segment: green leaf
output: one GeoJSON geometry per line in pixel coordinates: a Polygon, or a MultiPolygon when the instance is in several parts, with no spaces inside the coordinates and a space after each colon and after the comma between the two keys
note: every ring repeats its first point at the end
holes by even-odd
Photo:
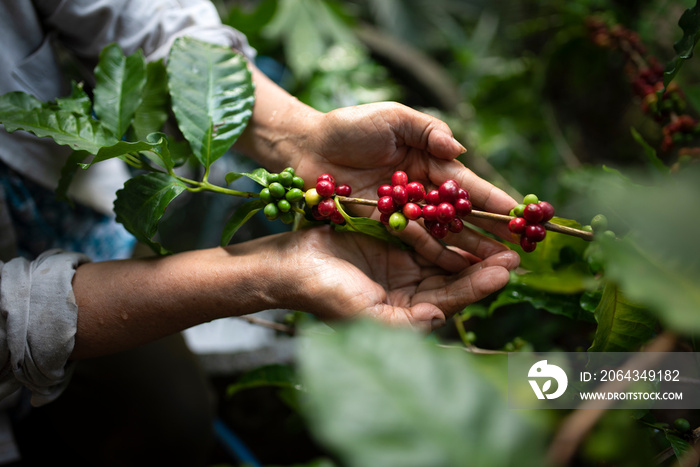
{"type": "Polygon", "coordinates": [[[643,148],[644,152],[652,166],[662,173],[666,174],[670,172],[670,170],[661,160],[658,156],[655,149],[647,142],[646,142],[642,136],[635,128],[631,128],[631,132],[633,137],[643,148]]]}
{"type": "Polygon", "coordinates": [[[553,314],[565,316],[572,319],[593,322],[594,320],[592,313],[581,306],[581,294],[561,294],[542,291],[525,284],[520,283],[516,280],[510,283],[501,291],[493,302],[489,306],[489,314],[490,314],[502,307],[523,303],[527,303],[537,309],[541,309],[553,314]]]}
{"type": "Polygon", "coordinates": [[[385,225],[378,221],[373,219],[362,217],[352,217],[345,211],[343,206],[336,197],[335,203],[339,211],[345,220],[345,224],[334,224],[334,230],[341,232],[358,232],[390,243],[404,249],[409,247],[396,236],[390,233],[387,229],[385,225]]]}
{"type": "Polygon", "coordinates": [[[168,91],[166,69],[162,60],[149,62],[146,67],[146,81],[143,89],[141,102],[135,111],[132,125],[136,139],[142,140],[146,139],[149,134],[162,131],[164,125],[167,120],[170,107],[170,97],[168,91]]]}
{"type": "MultiPolygon", "coordinates": [[[[270,173],[266,169],[262,168],[258,168],[249,173],[242,173],[238,175],[245,176],[256,182],[262,186],[267,187],[270,183],[269,179],[270,173]]],[[[229,173],[226,177],[227,184],[234,180],[229,177],[233,174],[229,173]]]]}
{"type": "Polygon", "coordinates": [[[57,199],[70,202],[68,195],[68,191],[74,177],[84,161],[91,155],[84,151],[73,151],[62,168],[58,184],[55,191],[57,199]]]}
{"type": "Polygon", "coordinates": [[[696,2],[695,6],[684,11],[678,23],[683,32],[681,39],[674,44],[674,49],[678,55],[668,63],[664,72],[664,88],[657,93],[660,99],[662,97],[666,87],[670,83],[680,70],[684,62],[692,57],[694,48],[700,38],[700,3],[696,2]]]}
{"type": "Polygon", "coordinates": [[[92,103],[89,97],[83,88],[83,84],[81,83],[72,82],[72,94],[68,97],[56,98],[56,104],[58,108],[78,114],[88,116],[91,114],[92,108],[92,103]]]}
{"type": "Polygon", "coordinates": [[[156,134],[151,137],[158,139],[154,142],[144,141],[128,142],[130,141],[119,141],[112,145],[103,147],[98,151],[93,160],[88,163],[83,165],[84,168],[88,168],[92,165],[103,161],[128,154],[135,154],[144,151],[150,151],[163,157],[166,161],[164,162],[160,156],[157,160],[163,166],[167,168],[169,157],[169,153],[167,149],[167,140],[164,134],[156,134]]]}
{"type": "Polygon", "coordinates": [[[177,39],[171,50],[167,67],[168,79],[173,111],[180,129],[190,145],[195,156],[206,169],[233,145],[245,128],[252,113],[254,98],[252,79],[245,58],[228,47],[205,43],[189,37],[182,37],[177,39]]]}
{"type": "Polygon", "coordinates": [[[20,92],[12,92],[0,96],[0,121],[8,132],[19,130],[25,130],[39,137],[51,137],[57,144],[66,145],[75,150],[83,150],[95,155],[104,146],[109,146],[117,142],[112,132],[105,127],[99,122],[87,116],[77,114],[69,110],[63,110],[47,103],[42,103],[31,95],[20,92]]]}
{"type": "Polygon", "coordinates": [[[225,393],[230,397],[240,391],[247,389],[261,387],[272,387],[292,389],[300,392],[302,388],[294,370],[291,366],[282,364],[271,364],[259,367],[244,374],[237,379],[235,383],[228,386],[225,393]]]}
{"type": "Polygon", "coordinates": [[[682,459],[685,453],[689,451],[692,447],[689,442],[682,438],[672,433],[667,430],[664,430],[665,436],[669,442],[672,448],[677,459],[682,459]]]}
{"type": "Polygon", "coordinates": [[[301,394],[301,407],[315,438],[326,448],[338,456],[340,463],[349,467],[386,466],[416,467],[493,466],[540,466],[545,464],[543,426],[534,418],[544,414],[509,410],[507,400],[507,358],[503,356],[478,356],[459,350],[441,348],[410,329],[383,326],[375,322],[361,320],[334,327],[334,332],[318,332],[306,329],[302,335],[303,345],[298,346],[298,370],[305,393],[301,394]]]}
{"type": "Polygon", "coordinates": [[[226,223],[223,229],[220,245],[224,246],[228,245],[234,235],[252,216],[265,207],[266,203],[260,199],[253,199],[240,206],[233,214],[226,223]]]}
{"type": "Polygon", "coordinates": [[[654,334],[657,321],[645,308],[632,303],[624,297],[615,284],[607,283],[604,288],[600,302],[595,311],[595,315],[598,326],[596,330],[594,341],[588,351],[593,352],[624,352],[635,351],[654,334]]]}
{"type": "MultiPolygon", "coordinates": [[[[522,253],[520,266],[524,269],[532,273],[551,273],[558,270],[561,266],[563,262],[562,254],[568,254],[575,257],[582,257],[583,252],[588,245],[587,241],[573,236],[551,231],[548,231],[544,240],[538,244],[534,252],[526,253],[522,253]]],[[[581,224],[574,220],[556,217],[551,220],[552,223],[575,228],[581,228],[581,224]]],[[[522,251],[518,245],[514,248],[518,251],[522,251]]]]}
{"type": "Polygon", "coordinates": [[[146,82],[146,67],[143,52],[139,50],[126,58],[118,44],[110,44],[101,51],[98,64],[95,69],[94,109],[98,119],[118,137],[122,137],[130,126],[136,110],[141,102],[142,92],[146,82]]]}
{"type": "Polygon", "coordinates": [[[140,241],[152,248],[158,254],[169,254],[169,251],[153,239],[157,232],[159,222],[164,214],[167,207],[173,199],[187,189],[186,185],[176,178],[166,173],[156,172],[137,176],[127,181],[122,189],[117,192],[117,197],[114,203],[114,210],[116,214],[116,220],[124,225],[124,227],[140,241]]]}

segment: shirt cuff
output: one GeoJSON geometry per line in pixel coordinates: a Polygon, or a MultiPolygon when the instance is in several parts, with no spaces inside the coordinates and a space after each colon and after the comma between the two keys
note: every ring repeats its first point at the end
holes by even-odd
{"type": "Polygon", "coordinates": [[[23,386],[32,392],[31,402],[35,407],[55,400],[66,387],[70,378],[71,366],[68,361],[73,349],[77,327],[77,306],[72,287],[72,281],[76,267],[91,260],[83,254],[65,252],[61,250],[48,250],[32,261],[22,258],[15,258],[4,264],[0,261],[0,363],[0,398],[4,398],[23,386]]]}

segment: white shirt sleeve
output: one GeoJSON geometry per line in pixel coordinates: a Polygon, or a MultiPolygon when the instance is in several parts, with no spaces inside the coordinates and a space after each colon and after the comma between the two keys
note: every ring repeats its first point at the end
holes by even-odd
{"type": "Polygon", "coordinates": [[[83,254],[64,252],[60,250],[50,250],[43,253],[33,261],[18,257],[0,265],[0,399],[8,396],[23,386],[32,392],[32,404],[36,406],[45,404],[57,398],[68,383],[71,369],[69,358],[73,349],[77,323],[77,306],[72,288],[72,280],[77,266],[90,260],[83,254]]]}
{"type": "Polygon", "coordinates": [[[45,18],[44,23],[59,34],[59,39],[79,57],[95,58],[104,47],[114,42],[118,43],[127,55],[141,48],[149,61],[164,58],[176,38],[185,35],[208,42],[231,46],[252,60],[256,53],[242,33],[228,26],[222,24],[216,7],[208,0],[34,0],[38,11],[45,18]]]}

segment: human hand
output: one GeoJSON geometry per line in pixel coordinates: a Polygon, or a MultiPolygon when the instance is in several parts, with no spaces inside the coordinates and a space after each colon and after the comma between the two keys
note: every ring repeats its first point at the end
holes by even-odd
{"type": "Polygon", "coordinates": [[[281,283],[275,290],[281,295],[278,299],[283,307],[291,307],[312,313],[322,320],[328,322],[366,316],[391,324],[408,325],[427,331],[440,327],[453,315],[468,305],[483,298],[505,286],[509,278],[509,272],[519,264],[519,256],[513,251],[503,251],[473,265],[460,254],[445,247],[431,251],[431,257],[422,256],[411,250],[403,250],[393,245],[362,234],[336,232],[327,225],[255,240],[267,260],[275,259],[269,266],[281,283]]]}
{"type": "MultiPolygon", "coordinates": [[[[375,199],[377,186],[389,182],[394,171],[403,170],[408,174],[409,180],[422,182],[428,189],[436,187],[448,179],[454,179],[469,192],[471,201],[476,209],[505,214],[518,203],[503,191],[477,176],[456,159],[465,149],[453,137],[448,125],[438,119],[396,103],[377,103],[338,109],[328,113],[314,116],[311,123],[314,127],[305,143],[305,150],[299,152],[295,165],[297,172],[309,182],[322,173],[331,173],[339,183],[347,183],[353,187],[353,196],[375,199]]],[[[504,250],[505,246],[474,231],[465,229],[461,234],[451,236],[445,240],[482,258],[504,250]]],[[[475,219],[469,221],[506,239],[512,238],[506,225],[498,222],[475,219]]],[[[420,229],[411,228],[401,236],[415,246],[431,242],[420,229]]],[[[372,211],[366,209],[355,211],[366,216],[372,211]]]]}

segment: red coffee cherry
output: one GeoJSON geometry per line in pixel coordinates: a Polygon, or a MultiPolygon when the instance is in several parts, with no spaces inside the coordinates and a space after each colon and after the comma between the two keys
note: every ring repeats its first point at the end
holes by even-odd
{"type": "Polygon", "coordinates": [[[338,185],[335,189],[335,191],[337,195],[349,197],[351,194],[352,190],[350,186],[346,184],[340,184],[342,185],[338,185]]]}
{"type": "Polygon", "coordinates": [[[431,205],[427,205],[422,208],[422,214],[423,218],[427,221],[436,221],[437,219],[437,206],[430,204],[431,205]]]}
{"type": "Polygon", "coordinates": [[[469,199],[469,196],[468,191],[463,188],[460,187],[458,190],[457,197],[459,199],[469,199]]]}
{"type": "Polygon", "coordinates": [[[540,201],[538,204],[540,207],[543,214],[543,217],[541,222],[546,222],[550,220],[554,217],[555,211],[553,206],[548,202],[544,201],[540,201]]]}
{"type": "Polygon", "coordinates": [[[455,210],[458,217],[463,217],[471,214],[472,210],[472,205],[471,201],[465,198],[458,198],[454,203],[455,210]]]}
{"type": "Polygon", "coordinates": [[[438,190],[431,190],[426,193],[425,199],[426,201],[427,202],[432,205],[438,205],[440,202],[440,198],[438,190]]]}
{"type": "Polygon", "coordinates": [[[454,219],[456,214],[455,207],[451,204],[447,202],[441,202],[437,207],[437,220],[442,223],[447,224],[454,219]]]}
{"type": "Polygon", "coordinates": [[[393,200],[391,196],[384,196],[379,199],[377,203],[377,207],[380,213],[384,214],[386,213],[390,214],[394,212],[396,207],[393,200]]]}
{"type": "Polygon", "coordinates": [[[458,196],[459,186],[455,180],[449,179],[442,183],[438,189],[439,194],[439,198],[441,202],[454,203],[458,196]]]}
{"type": "Polygon", "coordinates": [[[464,226],[463,222],[460,218],[455,218],[449,223],[448,227],[450,232],[457,233],[461,232],[463,230],[464,226]]]}
{"type": "Polygon", "coordinates": [[[408,196],[408,201],[415,202],[421,201],[425,198],[426,192],[424,186],[419,182],[411,182],[406,185],[406,189],[408,196]]]}
{"type": "Polygon", "coordinates": [[[328,180],[322,180],[317,182],[316,189],[317,193],[322,196],[326,198],[333,196],[335,189],[335,184],[328,180]]]}
{"type": "Polygon", "coordinates": [[[540,224],[530,224],[525,227],[524,234],[530,241],[535,242],[539,242],[545,239],[546,233],[546,229],[540,224]]]}
{"type": "Polygon", "coordinates": [[[430,231],[431,235],[436,238],[441,239],[445,237],[449,233],[449,228],[447,224],[440,222],[436,222],[430,226],[430,231]]]}
{"type": "Polygon", "coordinates": [[[535,250],[536,246],[536,242],[534,242],[529,239],[525,236],[522,236],[520,240],[520,245],[522,249],[526,252],[531,252],[535,250]]]}
{"type": "Polygon", "coordinates": [[[341,224],[345,222],[345,220],[340,212],[337,208],[331,213],[330,218],[331,222],[338,224],[341,224]]]}
{"type": "Polygon", "coordinates": [[[538,204],[530,203],[525,208],[523,212],[523,216],[528,222],[533,223],[539,223],[543,218],[543,213],[541,208],[538,204]]]}
{"type": "Polygon", "coordinates": [[[402,211],[406,218],[410,220],[415,220],[421,217],[422,211],[421,207],[417,204],[412,202],[407,202],[403,207],[402,211]]]}
{"type": "Polygon", "coordinates": [[[392,191],[392,197],[394,201],[397,206],[402,206],[408,202],[408,194],[405,186],[401,185],[394,185],[392,191]]]}
{"type": "Polygon", "coordinates": [[[380,222],[385,225],[389,225],[389,220],[392,213],[382,213],[380,216],[380,222]]]}
{"type": "Polygon", "coordinates": [[[405,186],[408,182],[408,177],[406,173],[402,171],[396,171],[392,176],[392,183],[395,187],[396,185],[405,186]]]}
{"type": "Polygon", "coordinates": [[[337,210],[334,200],[331,198],[326,198],[318,204],[318,211],[321,216],[325,217],[329,217],[333,212],[337,210]]]}
{"type": "Polygon", "coordinates": [[[317,183],[321,181],[328,181],[334,184],[335,184],[335,180],[333,176],[329,174],[325,173],[318,176],[317,181],[317,183]]]}
{"type": "Polygon", "coordinates": [[[508,227],[511,232],[515,234],[520,234],[524,233],[527,225],[527,221],[521,217],[515,217],[509,221],[508,227]]]}
{"type": "Polygon", "coordinates": [[[387,196],[391,196],[393,187],[389,184],[385,184],[380,186],[377,190],[377,195],[380,197],[387,196]]]}

